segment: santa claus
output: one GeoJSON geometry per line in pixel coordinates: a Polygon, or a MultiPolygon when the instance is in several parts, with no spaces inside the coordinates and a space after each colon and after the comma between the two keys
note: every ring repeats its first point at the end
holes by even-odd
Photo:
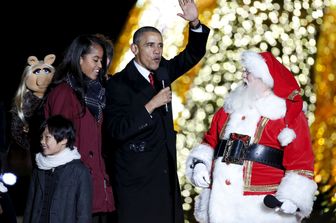
{"type": "Polygon", "coordinates": [[[310,215],[317,186],[313,179],[313,169],[314,159],[307,119],[302,110],[303,101],[300,95],[300,89],[295,79],[289,70],[283,65],[269,52],[258,53],[247,51],[242,54],[241,61],[244,68],[244,84],[232,91],[225,100],[224,106],[217,111],[213,118],[210,128],[205,134],[201,144],[193,148],[186,161],[186,177],[196,186],[204,188],[195,201],[195,217],[198,222],[225,223],[271,223],[289,223],[299,222],[310,215]]]}

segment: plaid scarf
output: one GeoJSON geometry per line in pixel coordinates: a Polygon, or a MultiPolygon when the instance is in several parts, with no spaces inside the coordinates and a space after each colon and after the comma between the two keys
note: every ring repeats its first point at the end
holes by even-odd
{"type": "MultiPolygon", "coordinates": [[[[92,115],[96,118],[98,122],[102,121],[103,114],[103,110],[105,106],[105,89],[98,80],[94,80],[87,78],[84,81],[87,86],[87,89],[84,96],[85,103],[92,115]]],[[[78,88],[78,84],[74,77],[73,76],[68,74],[66,78],[66,82],[74,89],[78,88]]]]}

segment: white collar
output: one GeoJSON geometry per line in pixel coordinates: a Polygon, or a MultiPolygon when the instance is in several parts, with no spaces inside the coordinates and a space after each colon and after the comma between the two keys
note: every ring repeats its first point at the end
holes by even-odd
{"type": "Polygon", "coordinates": [[[255,106],[258,111],[261,115],[262,116],[270,119],[273,120],[279,119],[284,117],[286,113],[286,103],[284,99],[277,96],[273,93],[269,95],[264,97],[257,100],[256,101],[255,106]]]}
{"type": "Polygon", "coordinates": [[[144,78],[149,82],[150,82],[148,75],[151,73],[150,71],[143,67],[134,60],[136,59],[132,60],[134,61],[134,64],[137,69],[144,78]]]}

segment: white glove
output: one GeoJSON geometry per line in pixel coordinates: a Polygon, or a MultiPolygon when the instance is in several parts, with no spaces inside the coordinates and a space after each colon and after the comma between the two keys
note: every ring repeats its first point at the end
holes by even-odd
{"type": "Polygon", "coordinates": [[[205,165],[206,164],[201,163],[197,163],[199,164],[196,164],[193,170],[192,180],[195,186],[196,186],[203,188],[208,188],[210,184],[210,176],[208,171],[205,165]]]}
{"type": "Polygon", "coordinates": [[[296,206],[292,201],[288,200],[282,200],[283,203],[282,204],[280,208],[280,211],[284,212],[282,213],[291,214],[295,214],[298,210],[297,204],[296,206]]]}

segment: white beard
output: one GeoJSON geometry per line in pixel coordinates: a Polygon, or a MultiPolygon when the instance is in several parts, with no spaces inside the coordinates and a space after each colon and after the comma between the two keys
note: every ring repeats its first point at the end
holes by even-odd
{"type": "Polygon", "coordinates": [[[241,85],[234,90],[229,94],[225,100],[224,107],[225,111],[231,115],[225,129],[223,136],[224,140],[228,138],[230,133],[237,133],[250,136],[252,141],[259,121],[261,117],[265,117],[274,120],[284,117],[286,111],[286,107],[285,100],[276,96],[271,91],[270,94],[265,94],[265,89],[261,89],[256,85],[241,85]]]}
{"type": "Polygon", "coordinates": [[[248,85],[244,83],[245,84],[243,84],[239,86],[228,95],[225,101],[224,107],[227,112],[232,113],[233,111],[242,110],[247,110],[252,108],[255,107],[256,101],[261,98],[263,97],[264,92],[261,91],[257,86],[253,85],[248,85]]]}

